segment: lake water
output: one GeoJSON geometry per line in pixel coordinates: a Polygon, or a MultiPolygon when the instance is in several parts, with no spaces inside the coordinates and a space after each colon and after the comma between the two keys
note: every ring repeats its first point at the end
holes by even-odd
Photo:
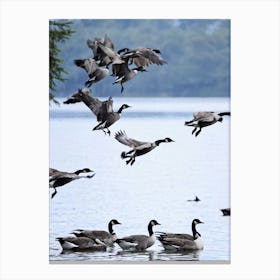
{"type": "MultiPolygon", "coordinates": [[[[218,112],[230,110],[230,103],[228,98],[131,98],[125,97],[113,99],[115,112],[123,103],[133,106],[123,112],[121,119],[110,128],[111,136],[105,136],[102,131],[91,131],[97,122],[95,118],[83,103],[57,106],[53,105],[50,109],[50,167],[65,171],[74,171],[81,168],[87,167],[95,171],[96,175],[91,179],[80,179],[57,189],[59,193],[50,201],[49,222],[49,261],[54,262],[126,262],[130,263],[156,261],[230,262],[230,217],[222,215],[220,209],[230,207],[230,119],[226,115],[223,122],[204,128],[199,136],[195,137],[191,134],[192,128],[184,126],[184,121],[192,119],[192,113],[198,111],[213,111],[218,112]],[[71,231],[78,228],[87,229],[107,229],[108,222],[114,218],[123,223],[114,227],[118,237],[134,234],[147,234],[147,223],[154,218],[162,225],[154,227],[155,231],[191,233],[191,223],[194,218],[200,219],[205,223],[197,226],[204,243],[204,250],[198,252],[178,253],[165,252],[158,241],[144,253],[123,252],[117,244],[114,249],[103,252],[83,252],[61,253],[61,248],[55,238],[61,236],[70,236],[71,231]],[[121,144],[114,139],[114,132],[124,129],[129,137],[144,141],[153,141],[167,137],[172,138],[176,142],[162,144],[150,153],[137,158],[134,166],[127,166],[120,156],[122,151],[128,151],[130,148],[121,144]],[[193,199],[196,195],[200,198],[201,202],[188,202],[187,199],[193,199]]],[[[50,188],[50,195],[54,191],[50,188]]]]}

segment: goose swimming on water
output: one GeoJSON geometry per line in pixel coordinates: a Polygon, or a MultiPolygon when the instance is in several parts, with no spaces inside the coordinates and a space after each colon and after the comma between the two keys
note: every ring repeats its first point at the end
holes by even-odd
{"type": "Polygon", "coordinates": [[[114,233],[113,228],[114,227],[112,226],[122,224],[115,219],[113,219],[109,222],[108,227],[108,232],[103,230],[86,230],[78,229],[73,231],[72,234],[73,234],[77,237],[87,237],[93,239],[97,239],[104,243],[107,246],[113,246],[114,242],[117,240],[117,236],[115,232],[114,233]]]}
{"type": "Polygon", "coordinates": [[[198,136],[200,133],[203,127],[209,126],[214,124],[219,121],[220,122],[224,121],[222,116],[226,116],[224,115],[230,116],[230,112],[224,112],[216,114],[215,114],[212,112],[197,112],[193,114],[193,118],[194,117],[191,121],[187,121],[186,120],[185,125],[194,127],[192,134],[196,133],[195,134],[195,136],[198,136]],[[197,132],[195,131],[198,129],[199,129],[197,132]]]}
{"type": "Polygon", "coordinates": [[[188,234],[180,233],[175,233],[157,232],[157,238],[162,244],[166,251],[167,250],[199,250],[203,249],[204,246],[201,237],[200,233],[198,233],[196,229],[196,225],[199,224],[204,223],[198,219],[194,219],[192,222],[192,235],[188,234]]]}
{"type": "Polygon", "coordinates": [[[92,112],[97,118],[98,124],[92,129],[95,130],[101,130],[106,134],[110,135],[110,132],[109,127],[111,126],[120,119],[123,110],[132,107],[124,103],[117,112],[113,112],[113,101],[112,97],[109,97],[108,100],[102,101],[96,98],[91,97],[87,94],[83,93],[83,90],[79,89],[77,93],[75,93],[65,101],[62,103],[66,104],[70,104],[79,102],[83,102],[92,112]]]}
{"type": "Polygon", "coordinates": [[[199,202],[200,200],[196,195],[194,199],[193,199],[186,200],[190,202],[191,201],[199,202]]]}
{"type": "Polygon", "coordinates": [[[145,235],[132,235],[118,239],[117,238],[116,243],[124,250],[133,250],[142,251],[150,247],[155,244],[156,239],[155,235],[153,231],[153,226],[157,225],[161,225],[155,220],[151,220],[148,225],[148,228],[149,236],[145,235]]]}
{"type": "Polygon", "coordinates": [[[106,245],[99,240],[98,239],[94,240],[87,237],[57,237],[56,239],[60,244],[62,248],[63,251],[69,251],[67,250],[78,251],[87,251],[85,250],[94,251],[106,251],[106,245]]]}
{"type": "Polygon", "coordinates": [[[123,159],[128,158],[130,159],[126,161],[126,164],[129,164],[133,165],[137,156],[140,156],[145,154],[151,151],[162,143],[166,143],[173,142],[175,141],[167,137],[163,139],[157,140],[153,142],[142,142],[128,137],[124,131],[120,131],[115,134],[115,139],[121,143],[128,146],[132,148],[130,151],[121,153],[121,158],[123,159]]]}
{"type": "Polygon", "coordinates": [[[231,209],[229,208],[223,208],[225,209],[220,209],[220,210],[223,214],[225,216],[230,216],[231,213],[231,209]]]}
{"type": "Polygon", "coordinates": [[[89,173],[95,172],[88,168],[80,169],[72,173],[71,172],[67,172],[56,170],[58,169],[49,168],[49,186],[50,188],[54,188],[55,191],[52,193],[51,198],[52,198],[56,195],[57,191],[56,188],[64,185],[78,179],[84,178],[88,178],[88,179],[92,178],[95,174],[96,173],[92,173],[94,174],[83,176],[79,174],[84,173],[89,173]]]}

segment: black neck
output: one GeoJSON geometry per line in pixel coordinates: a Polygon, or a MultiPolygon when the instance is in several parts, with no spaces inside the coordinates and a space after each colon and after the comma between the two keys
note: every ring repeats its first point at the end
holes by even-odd
{"type": "Polygon", "coordinates": [[[112,223],[109,223],[108,226],[108,230],[110,234],[114,234],[113,227],[112,223]]]}
{"type": "Polygon", "coordinates": [[[192,229],[193,237],[195,240],[195,236],[197,232],[196,229],[196,225],[193,221],[192,224],[192,229]]]}
{"type": "Polygon", "coordinates": [[[122,105],[117,112],[117,113],[121,114],[123,109],[122,105]]]}
{"type": "Polygon", "coordinates": [[[82,170],[78,170],[74,172],[77,176],[78,175],[84,171],[82,170]]]}
{"type": "Polygon", "coordinates": [[[156,140],[155,142],[156,146],[159,146],[159,144],[165,142],[165,140],[156,140]]]}
{"type": "Polygon", "coordinates": [[[152,236],[154,232],[153,231],[153,225],[149,223],[148,228],[149,235],[152,236]]]}

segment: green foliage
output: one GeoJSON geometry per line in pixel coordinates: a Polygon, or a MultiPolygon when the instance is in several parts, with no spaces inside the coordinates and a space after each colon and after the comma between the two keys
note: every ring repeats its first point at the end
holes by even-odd
{"type": "Polygon", "coordinates": [[[66,79],[62,74],[69,74],[64,69],[62,65],[64,60],[60,58],[61,49],[60,49],[59,45],[63,43],[68,39],[69,39],[74,32],[71,28],[72,21],[50,21],[49,24],[49,91],[50,89],[49,96],[49,100],[58,103],[54,96],[54,91],[56,91],[57,86],[56,81],[64,82],[66,79]]]}

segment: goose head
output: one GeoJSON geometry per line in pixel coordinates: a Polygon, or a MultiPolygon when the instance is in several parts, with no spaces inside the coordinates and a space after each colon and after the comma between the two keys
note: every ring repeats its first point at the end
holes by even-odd
{"type": "Polygon", "coordinates": [[[119,108],[118,113],[121,114],[123,109],[126,109],[132,107],[126,104],[124,104],[119,108]]]}
{"type": "Polygon", "coordinates": [[[161,51],[158,49],[152,49],[152,51],[156,53],[161,54],[161,51]]]}
{"type": "Polygon", "coordinates": [[[154,236],[153,227],[153,226],[157,225],[161,225],[155,220],[151,220],[148,225],[148,230],[150,238],[152,236],[154,236]]]}
{"type": "Polygon", "coordinates": [[[125,109],[132,107],[126,104],[124,104],[121,106],[122,110],[125,109]]]}
{"type": "Polygon", "coordinates": [[[193,222],[193,224],[197,225],[195,224],[201,224],[202,223],[203,225],[204,221],[203,223],[202,221],[198,219],[194,219],[193,222]]]}
{"type": "Polygon", "coordinates": [[[158,147],[160,143],[166,143],[175,142],[175,141],[168,137],[165,138],[161,140],[156,140],[155,143],[158,147]]]}
{"type": "Polygon", "coordinates": [[[159,223],[155,220],[151,220],[149,223],[150,226],[160,225],[160,223],[159,223]]]}
{"type": "Polygon", "coordinates": [[[109,222],[108,226],[108,230],[110,233],[110,234],[115,235],[116,238],[116,235],[113,229],[113,225],[115,225],[122,224],[115,219],[113,219],[109,222]]]}
{"type": "Polygon", "coordinates": [[[120,222],[115,219],[113,219],[109,222],[111,225],[115,225],[122,224],[120,222]]]}
{"type": "Polygon", "coordinates": [[[169,142],[175,142],[175,141],[168,137],[167,137],[163,140],[168,143],[169,142]]]}
{"type": "Polygon", "coordinates": [[[124,52],[125,53],[130,51],[130,49],[128,48],[124,48],[117,51],[119,52],[116,53],[120,54],[124,52]]]}
{"type": "Polygon", "coordinates": [[[142,66],[132,69],[140,72],[149,72],[143,67],[142,66]]]}
{"type": "Polygon", "coordinates": [[[81,169],[74,172],[75,174],[79,175],[81,173],[85,173],[94,172],[94,171],[88,168],[83,168],[85,169],[81,169]]]}

